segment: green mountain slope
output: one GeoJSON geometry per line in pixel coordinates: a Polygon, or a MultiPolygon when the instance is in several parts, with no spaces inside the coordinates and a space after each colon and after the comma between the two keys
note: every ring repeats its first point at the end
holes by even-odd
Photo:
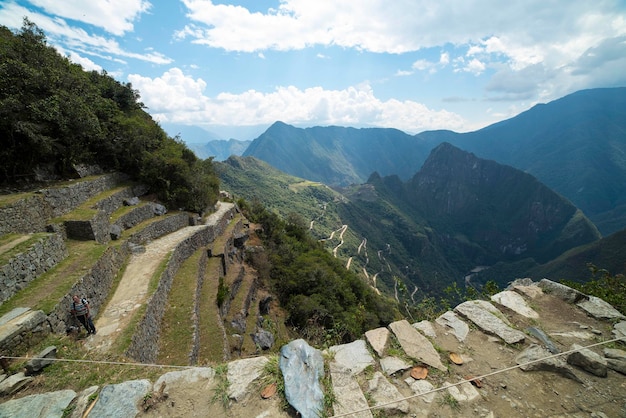
{"type": "Polygon", "coordinates": [[[304,178],[323,182],[332,186],[364,183],[374,171],[385,177],[394,174],[407,181],[418,171],[432,149],[445,141],[485,158],[509,165],[531,174],[539,180],[571,201],[596,223],[601,232],[606,235],[626,227],[626,152],[626,88],[611,88],[580,91],[549,103],[537,105],[515,117],[474,132],[460,134],[449,131],[430,131],[411,136],[393,129],[360,129],[332,127],[297,128],[278,122],[251,143],[243,155],[257,157],[285,172],[304,178]]]}
{"type": "Polygon", "coordinates": [[[243,155],[256,157],[287,173],[333,186],[338,185],[344,186],[354,183],[363,183],[374,170],[383,175],[397,174],[406,180],[417,171],[430,150],[430,146],[417,138],[394,129],[380,129],[376,128],[360,129],[331,126],[301,129],[277,121],[264,133],[252,142],[243,155]]]}
{"type": "MultiPolygon", "coordinates": [[[[513,265],[513,273],[524,272],[528,265],[514,265],[522,260],[531,259],[531,265],[546,261],[573,247],[599,239],[598,231],[572,204],[530,176],[516,169],[478,158],[446,143],[433,151],[423,168],[410,180],[404,182],[397,176],[372,175],[366,184],[348,186],[334,191],[319,183],[313,183],[282,173],[251,157],[232,157],[217,168],[224,188],[245,199],[257,199],[285,217],[295,212],[311,224],[311,231],[337,257],[344,260],[347,268],[361,275],[364,280],[381,291],[413,302],[427,295],[441,294],[444,288],[455,282],[461,283],[464,276],[475,267],[502,263],[513,265]]],[[[506,277],[505,283],[518,276],[506,277]]]]}

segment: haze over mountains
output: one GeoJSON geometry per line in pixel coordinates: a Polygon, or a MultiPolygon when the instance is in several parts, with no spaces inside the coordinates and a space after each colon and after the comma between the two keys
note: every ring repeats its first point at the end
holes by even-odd
{"type": "Polygon", "coordinates": [[[413,136],[394,129],[359,129],[340,127],[297,128],[278,122],[251,143],[241,158],[232,157],[221,166],[223,185],[239,196],[259,200],[285,215],[292,211],[311,221],[312,233],[322,240],[343,225],[348,225],[345,239],[337,250],[338,255],[350,260],[348,267],[361,272],[380,288],[392,289],[399,279],[424,291],[438,291],[474,270],[490,267],[475,277],[497,280],[500,284],[524,275],[567,272],[570,279],[581,280],[588,276],[585,263],[595,262],[617,274],[626,267],[613,253],[623,247],[619,233],[602,241],[598,228],[606,235],[626,228],[626,88],[581,91],[546,105],[538,105],[514,118],[472,133],[460,134],[448,131],[426,132],[413,136]],[[564,253],[577,248],[588,248],[576,252],[578,271],[563,269],[569,262],[564,253]],[[332,186],[336,194],[315,184],[305,185],[303,178],[332,186]],[[611,242],[609,251],[599,251],[602,242],[611,242]],[[280,176],[282,186],[277,186],[271,176],[280,176]],[[275,168],[261,164],[257,159],[263,160],[275,168]]]}
{"type": "Polygon", "coordinates": [[[569,199],[596,223],[601,232],[606,235],[626,227],[626,117],[626,88],[611,88],[580,91],[555,101],[537,106],[513,118],[490,126],[475,132],[459,134],[449,131],[431,131],[412,136],[395,129],[361,129],[334,127],[297,128],[278,122],[251,143],[242,155],[256,157],[289,174],[335,186],[362,183],[374,172],[384,176],[394,174],[405,180],[417,172],[433,148],[445,141],[484,158],[507,164],[532,174],[545,184],[569,199]]]}

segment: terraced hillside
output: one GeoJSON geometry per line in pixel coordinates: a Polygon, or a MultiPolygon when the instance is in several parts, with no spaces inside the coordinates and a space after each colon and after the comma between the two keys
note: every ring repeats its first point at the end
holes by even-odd
{"type": "Polygon", "coordinates": [[[80,327],[78,321],[69,314],[72,294],[88,297],[98,334],[79,338],[85,357],[185,365],[196,364],[214,364],[242,354],[253,354],[257,348],[250,335],[259,332],[256,274],[244,265],[243,248],[248,235],[247,222],[232,203],[218,202],[214,212],[201,219],[196,213],[166,212],[164,207],[152,201],[143,187],[126,182],[122,176],[111,174],[87,178],[31,193],[0,197],[1,228],[4,234],[0,237],[0,259],[2,263],[0,311],[0,351],[3,355],[20,356],[41,341],[80,327]],[[220,280],[226,282],[227,304],[218,308],[217,291],[220,280]],[[236,310],[243,332],[234,338],[230,322],[236,310]],[[233,338],[237,339],[240,350],[231,350],[233,338]],[[23,218],[36,217],[31,223],[23,218]]]}

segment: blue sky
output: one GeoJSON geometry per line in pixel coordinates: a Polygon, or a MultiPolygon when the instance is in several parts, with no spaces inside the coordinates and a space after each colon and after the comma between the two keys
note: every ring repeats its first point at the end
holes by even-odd
{"type": "Polygon", "coordinates": [[[253,139],[276,120],[302,127],[314,126],[393,127],[411,134],[434,129],[449,129],[459,132],[471,131],[518,114],[537,103],[544,103],[585,88],[626,86],[626,2],[622,0],[530,0],[505,2],[492,0],[280,0],[214,1],[202,0],[3,0],[0,4],[0,24],[18,30],[25,15],[45,32],[50,44],[88,70],[105,70],[121,82],[131,82],[149,112],[172,135],[182,132],[184,141],[197,142],[198,138],[185,138],[185,127],[202,128],[222,138],[253,139]]]}

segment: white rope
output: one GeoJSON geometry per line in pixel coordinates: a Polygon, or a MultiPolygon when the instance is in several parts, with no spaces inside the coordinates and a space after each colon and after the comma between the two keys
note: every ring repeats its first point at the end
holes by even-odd
{"type": "Polygon", "coordinates": [[[532,364],[547,360],[560,356],[569,354],[597,346],[619,341],[626,341],[625,336],[602,342],[571,350],[541,358],[499,370],[466,380],[462,380],[456,383],[448,385],[425,392],[413,395],[392,401],[345,413],[334,415],[328,418],[338,418],[382,408],[391,405],[411,399],[442,391],[446,389],[476,380],[482,379],[501,373],[532,364]]]}
{"type": "Polygon", "coordinates": [[[95,364],[118,365],[148,367],[171,368],[176,368],[187,369],[201,367],[203,366],[186,366],[168,365],[148,363],[135,363],[123,362],[107,361],[87,360],[75,359],[53,358],[24,357],[18,356],[0,356],[0,358],[20,360],[39,360],[63,362],[90,363],[95,364]]]}

